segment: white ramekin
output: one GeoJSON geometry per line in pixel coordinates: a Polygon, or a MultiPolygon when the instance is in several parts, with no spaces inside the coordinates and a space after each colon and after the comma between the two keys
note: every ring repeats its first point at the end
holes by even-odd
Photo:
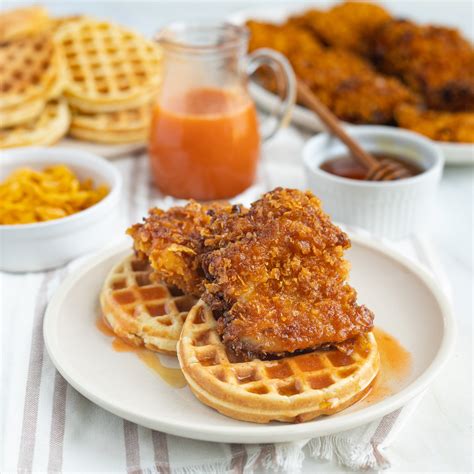
{"type": "Polygon", "coordinates": [[[87,209],[63,218],[39,223],[10,225],[0,225],[0,270],[14,272],[40,271],[57,267],[87,252],[98,249],[116,236],[118,231],[122,182],[121,176],[114,166],[101,157],[83,151],[66,148],[35,148],[31,147],[1,152],[0,181],[4,180],[13,170],[22,167],[29,167],[40,170],[49,165],[56,164],[65,164],[73,170],[80,179],[93,178],[95,185],[106,184],[110,191],[101,201],[87,209]]]}
{"type": "Polygon", "coordinates": [[[395,239],[400,239],[410,234],[427,229],[435,202],[436,192],[444,164],[442,154],[433,142],[418,134],[404,130],[391,127],[377,126],[352,126],[345,129],[368,151],[374,153],[385,153],[406,158],[420,165],[425,171],[419,175],[406,179],[388,182],[377,182],[354,180],[333,175],[320,169],[320,165],[326,160],[348,154],[348,150],[339,140],[328,133],[319,134],[308,141],[303,150],[303,159],[309,188],[322,200],[324,209],[335,221],[364,228],[380,236],[395,239]]]}

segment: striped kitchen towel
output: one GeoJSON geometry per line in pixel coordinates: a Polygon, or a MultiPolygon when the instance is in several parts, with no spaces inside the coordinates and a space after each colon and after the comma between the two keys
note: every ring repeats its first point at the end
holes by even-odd
{"type": "MultiPolygon", "coordinates": [[[[43,273],[19,274],[0,274],[2,356],[1,389],[2,426],[0,443],[3,449],[1,472],[124,472],[131,473],[154,472],[173,473],[256,472],[298,472],[305,456],[338,462],[352,469],[382,469],[390,466],[385,451],[416,406],[418,400],[372,423],[339,434],[290,443],[263,445],[221,444],[190,440],[151,430],[114,416],[90,402],[68,385],[54,367],[45,351],[42,330],[43,317],[48,302],[57,286],[88,257],[83,257],[64,267],[43,273]]],[[[123,215],[124,225],[138,221],[152,205],[168,206],[176,202],[158,194],[151,185],[146,156],[137,154],[115,162],[125,181],[123,215]]],[[[263,163],[257,185],[236,200],[251,201],[264,191],[278,185],[303,188],[302,172],[296,164],[280,163],[276,161],[263,163]]],[[[438,282],[442,277],[425,243],[419,239],[411,239],[391,246],[437,274],[438,282]]]]}

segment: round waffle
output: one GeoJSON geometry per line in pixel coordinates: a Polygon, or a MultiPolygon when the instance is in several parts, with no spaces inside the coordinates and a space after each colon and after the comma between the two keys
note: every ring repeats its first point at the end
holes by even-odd
{"type": "Polygon", "coordinates": [[[70,115],[67,103],[61,99],[60,100],[52,101],[47,104],[39,116],[31,121],[24,124],[5,128],[0,130],[0,148],[5,148],[40,145],[50,145],[55,143],[67,133],[70,121],[70,115]]]}
{"type": "Polygon", "coordinates": [[[50,83],[46,85],[42,95],[35,97],[19,104],[7,107],[0,107],[0,128],[4,128],[27,123],[32,121],[38,117],[44,109],[48,100],[55,99],[61,95],[65,82],[65,75],[64,62],[58,54],[54,54],[52,60],[52,67],[54,71],[50,75],[50,83]]]}
{"type": "Polygon", "coordinates": [[[56,33],[56,40],[67,62],[68,70],[68,81],[65,92],[69,101],[75,108],[88,112],[104,112],[128,109],[140,106],[150,102],[157,90],[160,82],[160,72],[161,52],[158,46],[137,34],[107,22],[84,18],[61,26],[56,33]]]}
{"type": "Polygon", "coordinates": [[[134,109],[107,113],[89,114],[80,111],[74,110],[69,134],[78,138],[101,143],[117,143],[144,142],[147,138],[151,116],[151,106],[144,106],[134,109]]]}
{"type": "Polygon", "coordinates": [[[255,360],[237,363],[230,360],[216,330],[216,322],[210,309],[203,301],[199,301],[190,311],[184,325],[178,345],[178,356],[181,368],[192,391],[201,402],[232,418],[259,423],[267,423],[271,421],[298,422],[306,421],[322,415],[328,415],[340,411],[363,397],[370,387],[379,369],[379,356],[374,336],[370,333],[357,337],[352,355],[346,355],[336,350],[320,351],[269,361],[255,360]]]}
{"type": "Polygon", "coordinates": [[[102,311],[105,319],[112,329],[118,336],[134,346],[144,346],[150,350],[176,355],[176,345],[180,335],[183,324],[189,310],[197,302],[194,297],[184,295],[179,290],[168,287],[162,283],[155,283],[150,280],[152,269],[148,263],[131,255],[115,266],[110,272],[105,281],[100,297],[102,311]]]}
{"type": "Polygon", "coordinates": [[[78,139],[96,143],[111,144],[117,144],[140,143],[145,142],[147,138],[147,134],[148,130],[134,130],[119,132],[121,131],[102,132],[95,130],[85,129],[72,125],[69,131],[70,135],[78,139]]]}
{"type": "Polygon", "coordinates": [[[20,106],[16,106],[0,109],[0,128],[4,128],[28,122],[38,117],[46,105],[44,100],[40,99],[34,99],[24,103],[20,106]]]}
{"type": "Polygon", "coordinates": [[[61,75],[61,59],[55,47],[50,34],[46,33],[38,35],[4,43],[0,45],[0,71],[2,76],[0,100],[0,108],[7,108],[21,105],[31,100],[41,98],[45,100],[62,92],[62,80],[64,80],[64,74],[61,75]]]}

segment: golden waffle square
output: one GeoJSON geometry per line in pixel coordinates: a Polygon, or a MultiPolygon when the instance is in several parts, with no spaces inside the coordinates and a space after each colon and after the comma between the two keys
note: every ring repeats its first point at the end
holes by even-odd
{"type": "Polygon", "coordinates": [[[70,113],[66,101],[63,99],[48,102],[38,117],[26,123],[10,127],[0,129],[0,149],[25,146],[46,145],[51,145],[55,143],[66,134],[69,127],[70,119],[70,113]]]}
{"type": "Polygon", "coordinates": [[[132,345],[139,347],[143,346],[151,350],[172,355],[176,355],[176,345],[180,335],[184,321],[189,311],[196,301],[194,297],[185,295],[179,290],[167,286],[163,283],[156,283],[151,280],[152,269],[148,262],[138,259],[134,254],[123,260],[112,269],[106,279],[100,297],[102,312],[105,319],[116,335],[132,345]]]}
{"type": "Polygon", "coordinates": [[[160,82],[161,51],[157,45],[137,34],[119,26],[103,21],[98,21],[88,18],[83,18],[76,21],[66,23],[58,28],[55,37],[62,54],[66,59],[68,70],[68,80],[65,93],[69,101],[75,108],[88,112],[108,112],[133,108],[148,104],[156,93],[160,82]]]}
{"type": "Polygon", "coordinates": [[[178,345],[178,356],[181,368],[192,391],[200,401],[227,416],[240,420],[261,423],[273,421],[294,422],[308,421],[319,416],[336,413],[361,399],[368,391],[378,372],[380,361],[374,335],[370,332],[356,338],[353,354],[347,355],[337,350],[318,351],[271,361],[254,360],[246,362],[232,362],[216,331],[216,322],[211,310],[203,301],[199,301],[190,311],[184,325],[178,345]]]}

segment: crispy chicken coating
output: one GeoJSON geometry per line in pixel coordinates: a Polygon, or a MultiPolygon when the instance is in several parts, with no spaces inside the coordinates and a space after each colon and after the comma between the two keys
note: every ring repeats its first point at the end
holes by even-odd
{"type": "Polygon", "coordinates": [[[247,358],[275,356],[343,342],[371,329],[373,324],[373,315],[370,310],[357,304],[355,290],[346,282],[350,265],[343,259],[343,253],[350,245],[347,235],[334,225],[323,211],[319,200],[310,193],[277,188],[252,205],[247,213],[234,215],[229,221],[228,216],[218,214],[212,219],[209,236],[204,243],[209,251],[202,256],[202,264],[207,280],[202,298],[221,316],[218,321],[218,330],[228,349],[239,357],[247,358]]]}
{"type": "Polygon", "coordinates": [[[374,60],[378,68],[386,73],[395,75],[402,79],[411,89],[423,95],[428,108],[455,111],[474,110],[474,50],[471,44],[460,35],[456,30],[448,28],[435,26],[421,26],[409,21],[401,20],[393,20],[383,25],[375,35],[374,60]]]}
{"type": "Polygon", "coordinates": [[[402,127],[415,131],[437,141],[474,143],[474,112],[451,112],[428,110],[423,110],[416,107],[405,104],[397,108],[395,112],[395,116],[398,124],[402,127]]]}
{"type": "Polygon", "coordinates": [[[149,215],[143,222],[132,226],[127,232],[134,240],[135,251],[144,258],[148,258],[155,271],[154,277],[176,287],[184,292],[199,296],[204,290],[203,281],[204,275],[201,268],[200,259],[203,248],[202,236],[205,232],[213,214],[231,212],[232,206],[225,203],[200,204],[191,200],[185,207],[174,207],[166,211],[156,208],[150,210],[149,215]]]}
{"type": "Polygon", "coordinates": [[[289,23],[279,25],[271,23],[249,20],[246,25],[250,32],[249,47],[250,51],[263,47],[269,47],[289,57],[292,53],[299,53],[303,52],[307,54],[318,53],[324,48],[315,37],[310,32],[289,23]]]}
{"type": "MultiPolygon", "coordinates": [[[[285,54],[290,61],[298,77],[306,83],[312,90],[340,119],[354,123],[388,124],[393,122],[393,115],[395,107],[404,102],[416,102],[416,97],[396,79],[383,76],[377,73],[368,60],[349,51],[335,48],[326,48],[313,36],[303,29],[297,27],[293,24],[276,25],[252,21],[247,24],[251,34],[250,46],[251,50],[261,47],[271,47],[285,54]]],[[[273,75],[263,72],[263,85],[271,90],[275,90],[273,75]]]]}
{"type": "MultiPolygon", "coordinates": [[[[249,44],[249,51],[253,51],[260,48],[270,48],[275,50],[286,56],[291,61],[296,56],[302,55],[308,57],[312,57],[321,53],[323,47],[314,37],[311,33],[300,28],[287,23],[279,25],[251,20],[247,22],[247,27],[250,31],[249,44]]],[[[273,92],[278,92],[275,74],[269,66],[263,65],[257,72],[257,76],[265,88],[273,92]]]]}
{"type": "MultiPolygon", "coordinates": [[[[372,3],[346,2],[325,11],[313,9],[292,17],[284,25],[249,21],[247,25],[250,31],[250,48],[271,47],[286,55],[299,78],[304,81],[326,106],[342,120],[359,124],[395,124],[417,131],[437,140],[457,142],[472,142],[472,118],[470,112],[474,112],[474,47],[454,29],[429,25],[421,26],[409,21],[393,19],[383,8],[372,3]],[[440,111],[465,113],[447,114],[440,111]]],[[[276,90],[275,78],[268,71],[260,70],[259,75],[264,86],[272,91],[276,90]]]]}
{"type": "Polygon", "coordinates": [[[365,307],[357,305],[355,290],[346,283],[349,267],[343,256],[343,251],[351,245],[346,234],[332,224],[328,216],[321,209],[320,201],[309,192],[277,188],[252,205],[250,209],[223,203],[201,204],[192,201],[184,207],[174,207],[167,211],[153,208],[143,223],[132,226],[127,232],[133,237],[135,250],[144,258],[148,258],[155,270],[155,277],[179,288],[184,292],[199,295],[211,306],[218,318],[218,330],[230,353],[240,359],[259,357],[274,358],[290,353],[334,346],[345,352],[350,351],[355,336],[372,328],[374,314],[365,307]]]}
{"type": "Polygon", "coordinates": [[[298,77],[304,81],[326,106],[342,120],[353,123],[372,124],[389,124],[394,122],[394,111],[397,106],[403,103],[413,103],[417,101],[416,96],[412,93],[396,79],[387,77],[376,73],[368,61],[347,51],[331,49],[324,51],[320,54],[309,57],[302,55],[295,55],[292,59],[292,65],[298,77]]]}
{"type": "Polygon", "coordinates": [[[357,2],[348,2],[339,4],[326,11],[322,11],[314,9],[309,10],[298,16],[292,18],[289,22],[305,27],[310,31],[327,46],[342,48],[364,55],[368,55],[371,50],[371,43],[374,34],[381,25],[391,19],[391,15],[382,7],[373,3],[357,2]]]}

